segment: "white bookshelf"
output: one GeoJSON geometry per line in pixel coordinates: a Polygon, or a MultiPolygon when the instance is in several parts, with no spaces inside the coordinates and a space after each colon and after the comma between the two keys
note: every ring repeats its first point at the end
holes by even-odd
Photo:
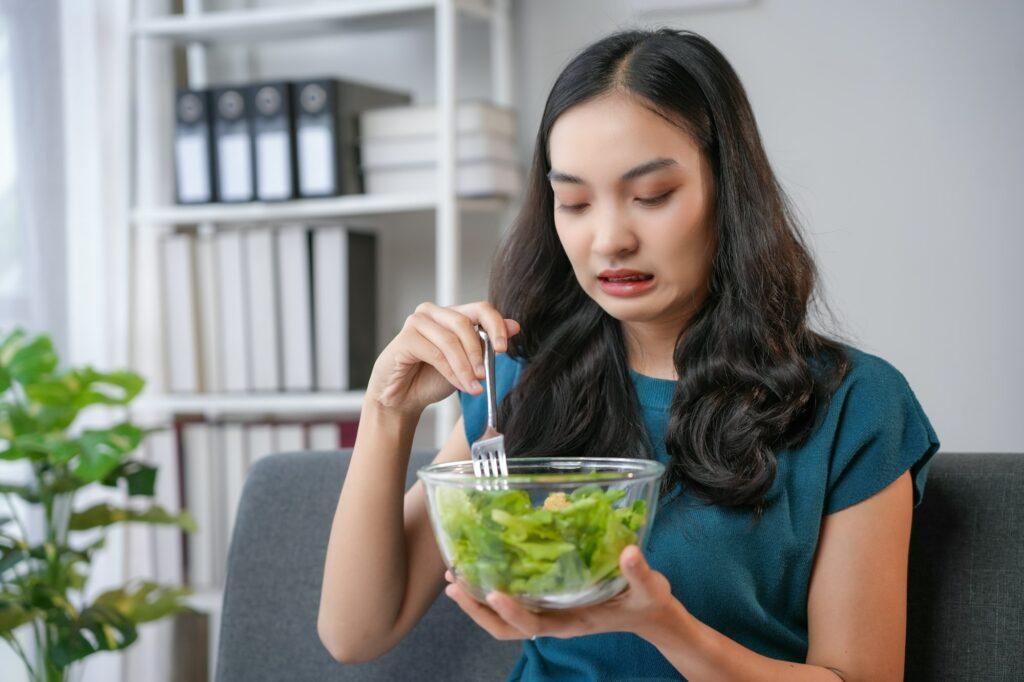
{"type": "MultiPolygon", "coordinates": [[[[169,225],[207,223],[243,223],[278,222],[345,217],[387,215],[436,211],[439,198],[433,194],[369,195],[351,195],[320,199],[305,199],[283,202],[253,202],[233,204],[167,205],[134,208],[131,218],[135,224],[163,227],[169,225]]],[[[496,212],[505,207],[505,200],[498,198],[464,198],[458,198],[459,209],[465,211],[496,212]]]]}
{"type": "MultiPolygon", "coordinates": [[[[136,163],[150,168],[137,176],[129,204],[129,242],[144,250],[154,248],[158,237],[180,225],[196,225],[203,231],[279,222],[357,217],[368,218],[414,214],[435,215],[435,292],[432,300],[440,305],[455,305],[460,282],[461,216],[471,211],[497,214],[510,204],[506,197],[457,197],[455,191],[455,132],[457,16],[489,24],[493,91],[492,100],[501,105],[511,104],[510,14],[509,0],[313,0],[277,6],[204,12],[202,0],[184,0],[184,14],[133,17],[130,26],[134,96],[140,100],[134,130],[136,163]],[[146,150],[168,144],[173,122],[156,104],[173,90],[165,63],[146,50],[156,46],[185,45],[189,87],[208,85],[207,48],[228,44],[248,45],[326,35],[389,29],[400,22],[421,23],[432,18],[435,37],[436,103],[439,114],[439,172],[436,192],[398,195],[370,194],[275,202],[250,202],[238,204],[179,205],[172,202],[173,181],[166,152],[161,166],[146,150]]],[[[363,392],[357,391],[334,395],[276,393],[242,396],[208,394],[180,395],[163,392],[164,381],[154,381],[139,402],[140,410],[217,416],[228,412],[242,414],[359,413],[363,392]]],[[[151,297],[159,293],[159,282],[151,281],[119,300],[119,337],[128,339],[129,357],[138,365],[138,351],[149,354],[149,365],[163,365],[158,344],[130,342],[135,324],[154,331],[161,321],[158,302],[137,320],[131,316],[132,297],[151,297]]],[[[441,447],[458,414],[455,396],[431,408],[434,419],[435,447],[441,447]]],[[[155,256],[142,256],[134,268],[155,270],[155,256]]],[[[121,268],[132,282],[136,276],[130,263],[121,268]]]]}
{"type": "Polygon", "coordinates": [[[181,43],[197,42],[244,43],[341,33],[350,28],[365,30],[391,25],[396,21],[408,21],[436,11],[448,3],[466,16],[484,21],[491,21],[498,3],[477,0],[322,0],[318,2],[301,2],[275,7],[188,13],[181,15],[140,19],[133,23],[132,31],[135,36],[168,40],[181,43]]]}
{"type": "MultiPolygon", "coordinates": [[[[456,63],[458,37],[457,22],[460,17],[485,23],[488,29],[493,102],[507,107],[512,103],[510,0],[305,0],[269,7],[204,12],[203,0],[183,0],[183,15],[144,15],[159,11],[160,3],[136,2],[128,31],[130,90],[125,98],[131,119],[130,175],[124,242],[130,246],[119,253],[114,277],[128,285],[115,293],[116,337],[127,346],[125,356],[151,380],[133,409],[150,416],[203,415],[214,418],[226,415],[358,415],[364,398],[362,390],[337,393],[176,394],[165,391],[158,249],[159,238],[181,226],[196,226],[201,233],[262,223],[361,217],[373,224],[373,217],[420,214],[428,221],[433,213],[434,241],[434,302],[442,306],[459,303],[462,214],[475,211],[500,212],[511,203],[504,197],[465,198],[456,196],[456,104],[459,100],[456,63]],[[439,159],[436,191],[428,194],[347,196],[268,203],[176,205],[173,200],[173,171],[170,143],[173,132],[173,63],[170,46],[185,46],[188,86],[198,88],[208,86],[208,49],[225,43],[243,46],[318,36],[385,30],[399,26],[431,26],[434,34],[439,159]]],[[[458,416],[455,394],[428,410],[434,417],[436,446],[440,448],[458,416]]],[[[222,590],[201,588],[193,604],[211,613],[214,628],[219,621],[222,590]]],[[[215,665],[217,632],[211,632],[211,676],[215,665]]],[[[295,73],[296,78],[318,74],[295,73]]]]}
{"type": "MultiPolygon", "coordinates": [[[[202,414],[209,417],[234,416],[276,415],[283,416],[306,415],[350,415],[359,413],[364,397],[364,391],[342,392],[301,392],[260,394],[198,393],[191,394],[169,393],[141,395],[132,407],[141,412],[188,414],[202,414]]],[[[437,405],[427,407],[427,412],[433,412],[437,405]]]]}
{"type": "Polygon", "coordinates": [[[268,394],[231,394],[209,393],[184,394],[166,393],[140,397],[136,405],[137,409],[153,412],[188,413],[200,413],[211,417],[225,415],[251,415],[358,414],[364,398],[364,391],[336,392],[315,392],[268,394]]]}

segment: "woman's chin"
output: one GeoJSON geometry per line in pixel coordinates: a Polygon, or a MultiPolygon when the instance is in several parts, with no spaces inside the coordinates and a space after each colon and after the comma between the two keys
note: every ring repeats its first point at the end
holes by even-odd
{"type": "Polygon", "coordinates": [[[601,296],[599,295],[595,300],[608,315],[622,322],[649,322],[657,320],[664,311],[648,302],[641,302],[634,300],[623,300],[601,296]]]}

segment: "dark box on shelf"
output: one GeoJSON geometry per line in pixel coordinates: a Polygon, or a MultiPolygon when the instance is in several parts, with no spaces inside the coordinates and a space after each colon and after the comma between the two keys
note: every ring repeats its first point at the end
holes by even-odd
{"type": "Polygon", "coordinates": [[[253,83],[248,89],[249,107],[252,130],[253,147],[252,152],[255,168],[256,198],[263,201],[279,201],[297,198],[297,178],[292,91],[291,83],[286,82],[253,83]]]}
{"type": "Polygon", "coordinates": [[[174,147],[175,161],[176,199],[179,204],[201,204],[216,201],[216,177],[213,147],[213,133],[210,92],[183,88],[176,91],[174,147]]]}
{"type": "Polygon", "coordinates": [[[299,195],[303,197],[319,197],[343,194],[362,194],[364,190],[360,169],[358,141],[358,113],[371,109],[411,103],[411,97],[407,94],[351,81],[323,78],[293,82],[293,108],[295,112],[299,195]]]}
{"type": "Polygon", "coordinates": [[[246,86],[214,88],[211,92],[213,111],[213,123],[218,195],[220,202],[246,202],[256,199],[251,120],[246,86]]]}

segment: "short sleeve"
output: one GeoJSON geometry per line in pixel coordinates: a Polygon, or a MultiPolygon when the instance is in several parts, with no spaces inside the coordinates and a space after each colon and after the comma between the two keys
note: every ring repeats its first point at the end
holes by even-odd
{"type": "MultiPolygon", "coordinates": [[[[486,390],[475,395],[459,390],[459,397],[463,418],[467,442],[472,443],[482,435],[486,427],[487,419],[487,403],[486,390]]],[[[505,353],[497,353],[495,357],[495,372],[496,402],[500,405],[503,398],[514,385],[518,379],[522,366],[522,361],[515,359],[505,353]]]]}
{"type": "Polygon", "coordinates": [[[839,413],[831,457],[825,503],[825,513],[830,514],[860,502],[879,492],[909,470],[912,478],[914,506],[920,505],[929,467],[940,444],[936,434],[904,376],[890,364],[878,357],[858,352],[842,395],[838,405],[832,405],[839,413]]]}

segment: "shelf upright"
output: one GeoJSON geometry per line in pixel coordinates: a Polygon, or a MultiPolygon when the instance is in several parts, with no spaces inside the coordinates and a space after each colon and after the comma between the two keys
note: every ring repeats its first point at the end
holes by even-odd
{"type": "MultiPolygon", "coordinates": [[[[438,199],[435,226],[435,260],[436,304],[443,307],[458,303],[461,255],[460,242],[461,217],[456,206],[456,123],[458,31],[454,0],[437,0],[435,12],[435,29],[436,109],[438,113],[438,158],[437,181],[438,199]]],[[[457,394],[450,395],[435,413],[435,447],[441,448],[457,418],[457,394]]]]}

